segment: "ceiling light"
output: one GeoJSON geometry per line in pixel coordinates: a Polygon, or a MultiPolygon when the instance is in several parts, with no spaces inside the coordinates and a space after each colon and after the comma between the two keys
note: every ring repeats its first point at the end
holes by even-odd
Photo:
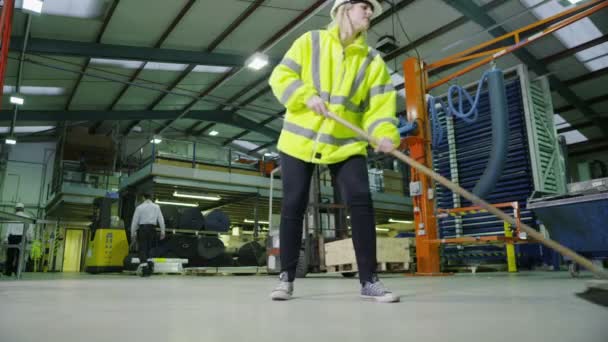
{"type": "Polygon", "coordinates": [[[22,7],[21,7],[23,11],[28,12],[35,14],[39,14],[42,12],[43,2],[42,0],[23,0],[22,3],[22,7]]]}
{"type": "Polygon", "coordinates": [[[583,0],[568,0],[571,4],[575,4],[582,1],[583,0]]]}
{"type": "Polygon", "coordinates": [[[209,132],[209,135],[212,136],[216,136],[220,133],[218,131],[212,130],[213,131],[209,132]]]}
{"type": "MultiPolygon", "coordinates": [[[[46,131],[51,130],[55,128],[55,126],[18,126],[14,127],[13,133],[34,133],[46,131]]],[[[10,127],[4,126],[0,126],[0,134],[5,134],[10,133],[10,127]]]]}
{"type": "Polygon", "coordinates": [[[385,232],[389,232],[390,230],[391,229],[385,228],[380,228],[376,227],[376,231],[385,232]]]}
{"type": "Polygon", "coordinates": [[[389,217],[389,222],[392,223],[400,223],[409,224],[413,223],[413,221],[405,220],[397,220],[390,218],[389,217]]]}
{"type": "Polygon", "coordinates": [[[185,193],[180,193],[176,191],[174,191],[173,196],[176,197],[189,198],[206,200],[213,201],[217,201],[221,200],[221,196],[211,195],[201,195],[185,193]]]}
{"type": "Polygon", "coordinates": [[[250,57],[245,63],[248,68],[255,70],[260,70],[269,64],[269,59],[267,55],[260,53],[256,53],[250,57]]]}
{"type": "Polygon", "coordinates": [[[232,67],[221,66],[201,65],[197,65],[193,70],[193,72],[214,73],[226,73],[230,71],[232,67]]]}
{"type": "Polygon", "coordinates": [[[155,144],[160,144],[162,142],[162,138],[158,136],[154,136],[150,141],[150,143],[155,144]]]}
{"type": "MultiPolygon", "coordinates": [[[[99,58],[91,58],[91,64],[103,66],[117,67],[127,69],[138,69],[143,66],[143,70],[166,71],[184,71],[188,66],[187,64],[173,63],[151,62],[136,60],[115,59],[99,58]]],[[[226,66],[206,65],[198,65],[191,71],[195,72],[206,73],[225,73],[231,70],[231,68],[226,66]]]]}
{"type": "Polygon", "coordinates": [[[186,203],[178,202],[164,201],[156,200],[155,203],[161,205],[159,204],[168,205],[178,206],[191,207],[196,207],[200,206],[196,203],[186,203]]]}
{"type": "MultiPolygon", "coordinates": [[[[19,94],[28,95],[56,96],[65,94],[65,88],[59,87],[35,86],[19,86],[19,94]]],[[[8,94],[16,93],[16,87],[9,85],[3,85],[3,93],[8,94]]]]}
{"type": "Polygon", "coordinates": [[[19,105],[23,105],[24,103],[24,99],[22,97],[16,96],[11,96],[10,99],[10,103],[12,104],[19,105]]]}
{"type": "MultiPolygon", "coordinates": [[[[255,223],[255,221],[251,219],[244,219],[244,222],[247,223],[255,223]]],[[[269,222],[267,221],[261,221],[261,220],[257,222],[260,224],[269,224],[269,222]]]]}
{"type": "Polygon", "coordinates": [[[12,137],[8,137],[5,139],[5,143],[8,145],[15,145],[17,143],[16,138],[12,137]]]}
{"type": "MultiPolygon", "coordinates": [[[[109,1],[99,0],[44,0],[44,6],[43,11],[45,15],[51,15],[91,19],[100,19],[105,13],[109,4],[109,1]]],[[[43,2],[39,0],[37,1],[43,2]]]]}

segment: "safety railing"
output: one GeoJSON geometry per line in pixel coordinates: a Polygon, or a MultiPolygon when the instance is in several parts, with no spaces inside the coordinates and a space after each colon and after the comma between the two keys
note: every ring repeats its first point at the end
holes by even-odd
{"type": "MultiPolygon", "coordinates": [[[[231,148],[219,147],[206,143],[194,141],[159,138],[148,141],[126,157],[124,163],[126,166],[126,174],[128,175],[154,163],[161,159],[170,163],[173,162],[182,166],[188,166],[195,168],[200,164],[227,168],[230,172],[232,168],[253,171],[260,171],[259,160],[253,158],[246,155],[231,148]]],[[[261,159],[264,161],[265,157],[261,159]]]]}

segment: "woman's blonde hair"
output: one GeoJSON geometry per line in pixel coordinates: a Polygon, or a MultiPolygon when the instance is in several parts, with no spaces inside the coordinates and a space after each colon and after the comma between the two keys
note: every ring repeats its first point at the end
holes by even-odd
{"type": "MultiPolygon", "coordinates": [[[[354,6],[350,3],[345,3],[337,8],[336,14],[333,20],[329,25],[328,28],[332,28],[338,26],[341,34],[347,37],[352,37],[355,33],[355,29],[348,15],[348,11],[354,6]]],[[[358,34],[366,35],[365,31],[358,34]]]]}
{"type": "Polygon", "coordinates": [[[352,36],[354,33],[354,28],[349,18],[347,13],[349,9],[350,9],[354,6],[350,3],[346,3],[338,7],[336,14],[332,22],[330,23],[329,28],[332,28],[338,25],[340,33],[341,33],[347,36],[352,36]]]}

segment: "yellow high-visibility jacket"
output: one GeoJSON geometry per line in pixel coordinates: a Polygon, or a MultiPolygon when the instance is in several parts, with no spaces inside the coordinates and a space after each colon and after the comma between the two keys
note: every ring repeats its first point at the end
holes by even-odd
{"type": "Polygon", "coordinates": [[[397,128],[396,107],[396,93],[386,66],[380,55],[366,44],[366,38],[363,34],[344,49],[339,39],[339,30],[337,26],[328,30],[313,31],[306,33],[296,40],[285,55],[282,61],[272,72],[269,82],[275,96],[287,108],[283,126],[278,143],[278,149],[284,153],[307,162],[322,164],[331,164],[340,162],[354,155],[366,155],[368,143],[349,129],[334,121],[316,113],[307,108],[306,101],[316,94],[325,101],[329,110],[366,131],[376,138],[388,137],[397,146],[400,140],[397,128]]]}

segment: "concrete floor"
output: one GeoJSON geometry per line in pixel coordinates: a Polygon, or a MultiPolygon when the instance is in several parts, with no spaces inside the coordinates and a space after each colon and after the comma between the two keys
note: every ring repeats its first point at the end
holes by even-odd
{"type": "Polygon", "coordinates": [[[277,278],[269,276],[158,276],[147,278],[123,275],[54,275],[26,274],[24,281],[0,281],[0,341],[12,342],[39,341],[105,341],[180,341],[262,341],[266,342],[325,341],[411,341],[420,338],[425,342],[438,341],[505,341],[514,342],[535,341],[608,342],[608,309],[575,298],[574,293],[585,289],[585,279],[570,279],[567,273],[547,273],[511,274],[490,273],[436,278],[417,278],[397,276],[384,277],[384,283],[402,296],[399,304],[379,304],[359,300],[357,280],[325,275],[297,280],[295,300],[287,302],[271,302],[267,297],[277,278]]]}

